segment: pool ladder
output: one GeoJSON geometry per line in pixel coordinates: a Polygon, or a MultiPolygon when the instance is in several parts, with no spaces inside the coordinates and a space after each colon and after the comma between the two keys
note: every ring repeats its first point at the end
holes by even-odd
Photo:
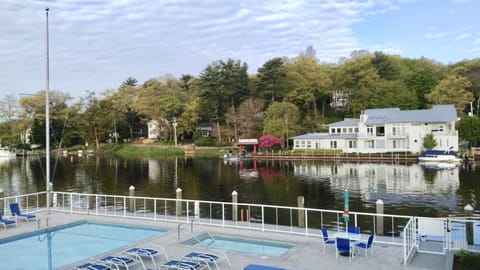
{"type": "MultiPolygon", "coordinates": [[[[45,227],[48,228],[49,226],[49,217],[47,217],[45,223],[45,227]]],[[[38,219],[37,222],[37,229],[40,229],[41,225],[40,227],[41,223],[41,219],[38,219]]]]}
{"type": "MultiPolygon", "coordinates": [[[[180,239],[180,233],[181,225],[185,224],[183,223],[179,223],[177,227],[177,232],[178,236],[177,237],[179,241],[180,239]]],[[[196,219],[192,219],[193,220],[190,220],[190,231],[193,235],[193,224],[195,220],[196,219]]]]}

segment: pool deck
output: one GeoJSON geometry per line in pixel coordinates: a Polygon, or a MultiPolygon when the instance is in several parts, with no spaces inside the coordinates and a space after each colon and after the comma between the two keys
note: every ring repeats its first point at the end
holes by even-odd
{"type": "MultiPolygon", "coordinates": [[[[390,270],[401,269],[451,269],[451,264],[448,260],[447,256],[427,254],[419,254],[407,265],[403,265],[402,246],[381,244],[374,244],[373,255],[366,258],[362,250],[350,261],[348,257],[340,256],[336,259],[334,246],[328,246],[325,253],[321,238],[270,232],[266,232],[228,228],[191,224],[169,222],[149,220],[74,214],[51,211],[50,215],[45,212],[37,213],[37,218],[41,222],[35,221],[26,222],[19,219],[17,227],[8,227],[7,230],[0,228],[0,239],[37,231],[40,224],[40,229],[45,228],[47,218],[49,227],[61,225],[84,220],[88,221],[166,229],[167,233],[147,239],[129,246],[144,247],[151,247],[160,246],[165,249],[170,259],[178,259],[190,252],[195,251],[215,253],[221,255],[221,253],[204,248],[185,245],[181,243],[193,237],[192,231],[196,235],[206,232],[214,234],[230,235],[240,237],[294,243],[294,247],[279,257],[269,257],[233,251],[224,251],[231,262],[231,268],[225,261],[220,264],[220,269],[231,269],[240,270],[250,264],[258,264],[300,270],[331,269],[353,269],[357,270],[370,269],[386,269],[390,270]]],[[[78,265],[87,262],[92,262],[106,255],[121,254],[127,247],[119,249],[74,263],[59,269],[72,269],[74,265],[78,265]]],[[[148,262],[146,267],[152,267],[148,262]]]]}

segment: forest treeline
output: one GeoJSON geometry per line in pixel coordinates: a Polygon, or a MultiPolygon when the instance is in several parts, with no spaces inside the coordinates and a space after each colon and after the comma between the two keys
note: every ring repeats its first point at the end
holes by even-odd
{"type": "MultiPolygon", "coordinates": [[[[380,52],[354,51],[349,57],[334,64],[318,62],[312,46],[294,58],[278,57],[268,60],[253,74],[248,74],[248,64],[239,60],[229,59],[215,61],[205,67],[198,76],[186,74],[177,78],[167,75],[140,83],[133,77],[126,78],[117,89],[108,89],[101,92],[88,91],[80,100],[72,104],[68,91],[49,91],[50,129],[50,137],[54,147],[67,147],[86,144],[97,147],[105,141],[133,141],[147,136],[147,123],[151,120],[157,120],[160,130],[159,139],[171,142],[175,133],[179,143],[214,144],[228,145],[240,138],[257,138],[267,133],[283,139],[304,133],[325,131],[325,124],[348,117],[357,117],[364,109],[395,107],[403,110],[428,108],[435,104],[454,104],[461,119],[457,127],[462,138],[476,145],[480,140],[480,122],[478,118],[480,101],[480,59],[466,60],[446,65],[426,58],[412,59],[380,52]],[[214,131],[209,138],[204,138],[197,128],[201,123],[213,126],[214,131]]],[[[2,121],[0,128],[0,144],[20,147],[26,135],[30,138],[30,143],[45,144],[45,89],[32,96],[6,96],[0,104],[0,114],[2,121]]]]}

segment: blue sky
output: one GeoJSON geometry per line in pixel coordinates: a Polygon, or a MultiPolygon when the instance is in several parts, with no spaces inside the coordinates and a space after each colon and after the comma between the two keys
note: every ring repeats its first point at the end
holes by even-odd
{"type": "Polygon", "coordinates": [[[86,90],[99,92],[117,88],[128,77],[134,77],[141,83],[152,78],[159,78],[168,74],[178,77],[183,74],[198,76],[206,66],[216,60],[232,58],[249,64],[249,73],[255,73],[262,64],[274,57],[294,57],[311,45],[316,49],[316,57],[322,62],[337,63],[340,58],[348,57],[353,50],[381,51],[409,58],[425,57],[446,64],[480,57],[480,22],[476,19],[480,6],[480,0],[319,0],[315,1],[299,0],[179,0],[175,1],[119,0],[66,0],[36,1],[0,0],[0,97],[10,94],[33,93],[46,88],[45,7],[49,6],[50,76],[50,89],[69,93],[76,98],[86,95],[86,90]]]}

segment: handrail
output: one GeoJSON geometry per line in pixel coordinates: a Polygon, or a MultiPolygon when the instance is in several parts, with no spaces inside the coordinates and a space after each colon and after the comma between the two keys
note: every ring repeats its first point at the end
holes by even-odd
{"type": "MultiPolygon", "coordinates": [[[[190,224],[190,232],[199,243],[199,239],[194,234],[194,223],[202,225],[292,234],[310,237],[322,237],[320,229],[324,227],[334,231],[340,231],[346,228],[341,218],[343,211],[339,210],[308,208],[235,202],[224,202],[139,196],[130,196],[65,192],[55,191],[57,202],[51,209],[52,211],[92,215],[161,221],[178,223],[178,238],[182,237],[180,233],[182,224],[190,224]],[[239,219],[234,213],[241,215],[242,211],[234,211],[233,209],[248,209],[249,216],[255,217],[255,219],[239,219]],[[202,213],[201,218],[192,219],[191,208],[197,204],[202,213]],[[182,212],[177,212],[179,205],[182,212]],[[305,217],[300,219],[299,215],[305,217]]],[[[356,225],[362,227],[362,233],[375,233],[375,242],[381,244],[390,244],[404,247],[404,261],[408,259],[415,250],[416,238],[415,224],[412,216],[356,212],[350,212],[351,219],[356,225]]],[[[45,192],[36,193],[0,198],[6,206],[11,202],[19,202],[31,212],[39,211],[45,208],[45,200],[41,201],[45,196],[45,192]]],[[[207,232],[210,238],[214,241],[214,236],[207,232]]],[[[47,227],[50,220],[46,220],[47,227]]]]}

